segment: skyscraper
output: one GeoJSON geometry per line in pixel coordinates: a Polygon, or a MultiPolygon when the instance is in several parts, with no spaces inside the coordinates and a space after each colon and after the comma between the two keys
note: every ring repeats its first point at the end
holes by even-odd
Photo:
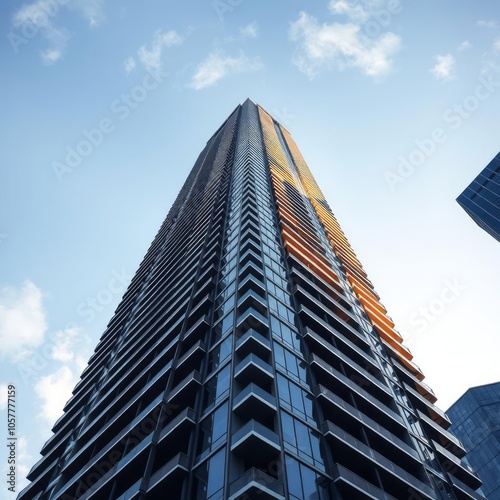
{"type": "Polygon", "coordinates": [[[447,413],[452,423],[450,429],[462,440],[468,453],[467,458],[470,464],[475,468],[483,483],[481,489],[485,496],[492,499],[500,498],[500,382],[470,388],[450,407],[447,413]]]}
{"type": "Polygon", "coordinates": [[[477,224],[488,233],[500,242],[500,152],[493,159],[458,197],[457,201],[462,207],[477,224]]]}
{"type": "Polygon", "coordinates": [[[461,459],[466,453],[460,441],[446,429],[451,425],[445,414],[434,405],[435,399],[381,303],[288,131],[249,99],[231,114],[206,144],[117,309],[42,452],[43,456],[27,476],[33,482],[20,494],[21,499],[247,499],[416,499],[483,498],[473,491],[481,485],[477,476],[461,459]]]}

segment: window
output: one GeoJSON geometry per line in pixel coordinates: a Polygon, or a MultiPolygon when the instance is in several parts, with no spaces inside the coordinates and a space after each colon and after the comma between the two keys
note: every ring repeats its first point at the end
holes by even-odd
{"type": "Polygon", "coordinates": [[[283,411],[281,416],[282,422],[285,448],[311,464],[318,467],[323,467],[323,462],[320,451],[319,438],[319,433],[315,431],[305,424],[283,411]]]}
{"type": "Polygon", "coordinates": [[[197,482],[196,494],[196,498],[202,500],[222,500],[223,496],[225,469],[225,448],[224,448],[214,455],[197,469],[195,474],[197,482]]]}

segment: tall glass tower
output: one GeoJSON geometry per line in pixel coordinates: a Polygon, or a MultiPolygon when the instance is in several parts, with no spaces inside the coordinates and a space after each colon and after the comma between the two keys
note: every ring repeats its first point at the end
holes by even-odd
{"type": "Polygon", "coordinates": [[[206,144],[103,335],[42,452],[43,457],[29,473],[30,484],[20,495],[20,499],[204,500],[235,499],[463,499],[484,498],[474,491],[481,485],[477,475],[462,459],[466,453],[460,441],[447,430],[451,422],[434,404],[435,397],[399,336],[288,131],[249,99],[237,108],[206,144]]]}

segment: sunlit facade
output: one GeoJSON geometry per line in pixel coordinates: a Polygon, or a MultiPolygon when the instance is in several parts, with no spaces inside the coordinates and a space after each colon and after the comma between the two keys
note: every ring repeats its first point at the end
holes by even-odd
{"type": "Polygon", "coordinates": [[[21,494],[20,499],[211,499],[476,499],[480,480],[462,460],[466,453],[460,441],[447,430],[451,422],[434,404],[436,398],[403,343],[289,133],[264,110],[249,100],[237,108],[209,140],[199,157],[110,322],[42,452],[43,457],[29,473],[30,484],[21,494]]]}

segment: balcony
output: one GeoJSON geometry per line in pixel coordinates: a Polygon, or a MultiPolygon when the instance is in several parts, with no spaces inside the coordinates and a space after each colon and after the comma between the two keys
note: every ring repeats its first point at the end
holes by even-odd
{"type": "Polygon", "coordinates": [[[397,500],[397,499],[370,483],[340,464],[335,464],[331,471],[332,476],[346,498],[354,498],[359,497],[360,492],[366,496],[362,498],[368,498],[376,500],[397,500]]]}
{"type": "MultiPolygon", "coordinates": [[[[316,373],[326,374],[328,378],[328,386],[334,386],[339,381],[349,388],[355,391],[378,406],[386,407],[385,402],[390,402],[391,398],[386,387],[372,376],[365,372],[356,372],[350,377],[348,377],[327,363],[315,354],[310,354],[309,363],[313,366],[318,367],[319,371],[316,373]],[[364,389],[363,386],[366,386],[368,390],[364,389]],[[354,382],[355,379],[358,383],[354,382]]],[[[321,378],[317,379],[321,382],[321,378]]]]}
{"type": "Polygon", "coordinates": [[[357,452],[360,461],[369,462],[386,472],[386,477],[388,475],[399,484],[399,488],[405,488],[412,487],[427,498],[438,499],[433,489],[384,456],[355,438],[336,425],[329,421],[324,421],[322,427],[323,434],[331,441],[340,457],[344,453],[357,452]]]}
{"type": "MultiPolygon", "coordinates": [[[[365,406],[360,408],[364,413],[369,414],[378,422],[387,427],[398,425],[402,428],[406,428],[401,416],[385,405],[380,402],[356,384],[348,379],[340,373],[337,373],[337,379],[363,399],[359,401],[358,406],[365,406]],[[363,411],[365,407],[367,411],[363,411]]],[[[334,393],[322,385],[320,383],[314,390],[315,395],[319,398],[323,398],[328,402],[334,402],[332,396],[334,393]]]]}
{"type": "Polygon", "coordinates": [[[265,335],[269,328],[267,318],[263,316],[263,315],[252,307],[249,307],[246,311],[241,314],[237,321],[236,330],[239,334],[243,334],[252,329],[257,331],[260,333],[265,335]]]}
{"type": "Polygon", "coordinates": [[[262,386],[270,385],[269,384],[274,377],[273,370],[271,366],[253,353],[250,354],[236,366],[234,376],[238,381],[245,385],[254,382],[262,386]]]}
{"type": "Polygon", "coordinates": [[[187,339],[194,343],[196,340],[200,340],[202,336],[206,333],[209,328],[210,323],[207,315],[204,315],[194,324],[186,331],[183,338],[183,342],[186,342],[187,339]]]}
{"type": "MultiPolygon", "coordinates": [[[[384,384],[365,369],[360,366],[336,348],[332,346],[330,348],[332,354],[343,363],[345,371],[349,372],[349,378],[353,380],[359,381],[359,385],[366,387],[370,393],[382,401],[387,401],[393,398],[387,386],[384,384]]],[[[330,373],[335,370],[332,366],[316,354],[312,353],[309,358],[309,363],[314,363],[318,366],[325,372],[330,373]]]]}
{"type": "Polygon", "coordinates": [[[263,358],[271,353],[271,345],[269,340],[260,334],[253,330],[248,330],[244,335],[237,340],[235,349],[237,353],[243,357],[251,353],[254,353],[263,358]]]}
{"type": "MultiPolygon", "coordinates": [[[[308,308],[302,304],[299,306],[299,314],[304,320],[306,326],[314,324],[313,329],[318,327],[329,334],[336,334],[336,332],[344,336],[356,344],[363,344],[368,350],[369,345],[364,335],[356,330],[339,318],[336,325],[331,325],[324,320],[308,308]]],[[[331,312],[332,317],[335,315],[331,312]]]]}
{"type": "Polygon", "coordinates": [[[202,377],[200,373],[196,370],[194,370],[186,377],[173,388],[170,392],[168,401],[176,404],[177,401],[182,401],[184,402],[189,399],[189,397],[193,391],[196,386],[200,386],[202,382],[202,377]]]}
{"type": "Polygon", "coordinates": [[[251,415],[256,417],[260,417],[260,420],[265,419],[272,416],[277,409],[276,402],[276,398],[260,387],[253,383],[249,383],[233,400],[233,410],[242,415],[251,415]]]}
{"type": "Polygon", "coordinates": [[[168,488],[174,488],[168,490],[169,492],[170,498],[180,498],[180,496],[176,496],[176,492],[180,490],[181,482],[182,477],[189,471],[189,458],[183,453],[179,453],[166,464],[153,474],[149,482],[149,486],[147,492],[149,494],[153,492],[164,491],[168,488]]]}
{"type": "Polygon", "coordinates": [[[446,430],[426,415],[419,410],[417,410],[418,414],[420,418],[424,423],[429,432],[430,437],[441,441],[441,443],[445,443],[445,447],[452,447],[455,456],[461,458],[465,456],[466,452],[460,440],[454,435],[450,432],[446,430]]]}
{"type": "Polygon", "coordinates": [[[453,475],[459,480],[465,482],[475,489],[479,488],[482,484],[481,480],[473,468],[463,460],[460,459],[452,453],[435,441],[432,440],[433,445],[437,451],[445,461],[451,461],[457,466],[453,468],[453,475]]]}
{"type": "Polygon", "coordinates": [[[458,479],[451,474],[447,473],[448,477],[453,486],[459,500],[465,499],[483,500],[486,498],[482,494],[478,493],[458,479]]]}
{"type": "Polygon", "coordinates": [[[201,360],[203,356],[206,352],[206,346],[204,342],[199,339],[178,361],[176,367],[176,371],[183,366],[188,359],[190,366],[196,366],[201,360]]]}
{"type": "MultiPolygon", "coordinates": [[[[336,337],[342,344],[344,350],[347,348],[349,352],[349,357],[358,362],[358,364],[362,363],[369,365],[375,369],[379,370],[379,367],[374,358],[373,358],[355,344],[342,335],[336,335],[336,337]]],[[[304,337],[310,340],[312,345],[314,346],[314,352],[323,353],[333,353],[332,348],[334,349],[333,345],[328,341],[315,332],[309,327],[305,327],[304,337]]]]}
{"type": "Polygon", "coordinates": [[[235,500],[241,498],[252,498],[258,495],[260,499],[265,500],[277,499],[280,500],[285,500],[284,493],[284,488],[281,482],[256,468],[251,468],[231,484],[229,490],[229,500],[235,500]]]}
{"type": "Polygon", "coordinates": [[[252,307],[256,310],[262,314],[265,314],[268,308],[266,300],[261,297],[256,291],[250,289],[238,300],[237,309],[243,311],[247,309],[247,308],[252,307]]]}
{"type": "Polygon", "coordinates": [[[245,424],[232,435],[231,446],[231,450],[243,457],[247,462],[267,464],[276,457],[280,450],[279,437],[275,432],[256,421],[252,419],[245,424]]]}
{"type": "Polygon", "coordinates": [[[178,415],[165,426],[161,431],[160,435],[158,439],[158,444],[167,436],[171,436],[180,432],[185,429],[189,430],[196,422],[196,416],[193,408],[187,407],[178,415]]]}
{"type": "Polygon", "coordinates": [[[405,388],[408,393],[422,405],[424,406],[431,416],[433,420],[446,430],[450,427],[451,423],[449,419],[446,414],[432,403],[426,398],[410,386],[404,382],[403,383],[405,388]]]}
{"type": "MultiPolygon", "coordinates": [[[[415,384],[416,388],[420,394],[432,403],[436,403],[437,398],[431,388],[427,384],[422,381],[423,374],[419,379],[416,374],[412,373],[397,360],[393,358],[393,365],[398,371],[404,375],[403,378],[415,384]]],[[[419,376],[422,374],[418,374],[419,376]]]]}
{"type": "Polygon", "coordinates": [[[383,446],[391,450],[391,454],[397,454],[401,460],[410,461],[414,463],[421,463],[420,459],[416,450],[396,436],[386,428],[380,425],[372,419],[333,393],[329,393],[329,400],[333,407],[333,420],[338,423],[344,423],[356,426],[364,425],[368,430],[382,438],[383,446]]]}

